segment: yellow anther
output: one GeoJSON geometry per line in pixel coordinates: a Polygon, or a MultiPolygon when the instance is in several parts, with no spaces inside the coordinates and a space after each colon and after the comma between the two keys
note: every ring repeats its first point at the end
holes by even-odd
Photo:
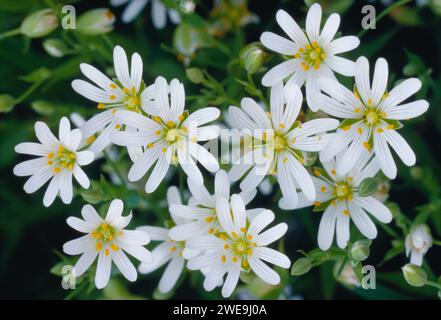
{"type": "Polygon", "coordinates": [[[107,223],[103,223],[101,226],[101,228],[105,230],[109,228],[109,225],[107,223]]]}
{"type": "Polygon", "coordinates": [[[394,125],[390,124],[385,128],[389,130],[390,130],[394,129],[394,125]]]}
{"type": "Polygon", "coordinates": [[[344,210],[343,213],[344,215],[349,216],[349,212],[350,213],[348,210],[344,210]]]}
{"type": "Polygon", "coordinates": [[[281,123],[279,124],[280,128],[284,129],[285,128],[285,124],[283,123],[281,123]]]}
{"type": "Polygon", "coordinates": [[[147,146],[147,148],[153,148],[154,147],[154,143],[149,143],[147,146]]]}
{"type": "Polygon", "coordinates": [[[111,100],[115,100],[116,98],[116,96],[114,95],[110,95],[109,98],[111,100]]]}
{"type": "Polygon", "coordinates": [[[368,101],[368,105],[371,106],[373,102],[371,98],[369,98],[368,101]]]}
{"type": "Polygon", "coordinates": [[[169,251],[170,249],[170,252],[175,252],[177,248],[175,247],[177,246],[174,246],[170,247],[169,251]]]}
{"type": "Polygon", "coordinates": [[[103,103],[99,103],[97,106],[98,109],[105,109],[105,105],[103,103]]]}
{"type": "Polygon", "coordinates": [[[240,228],[240,230],[243,234],[244,233],[248,230],[245,228],[240,228]]]}
{"type": "Polygon", "coordinates": [[[317,201],[316,200],[313,204],[315,205],[313,206],[320,206],[321,204],[321,202],[317,201]]]}
{"type": "Polygon", "coordinates": [[[233,231],[232,233],[232,237],[235,238],[237,238],[237,233],[233,231]]]}
{"type": "Polygon", "coordinates": [[[222,234],[219,236],[222,240],[226,240],[227,238],[228,237],[224,234],[222,234]]]}
{"type": "Polygon", "coordinates": [[[343,127],[342,128],[343,131],[347,131],[351,129],[351,125],[346,125],[343,127]]]}
{"type": "Polygon", "coordinates": [[[247,268],[249,265],[247,260],[246,259],[242,261],[242,266],[245,268],[247,268]]]}
{"type": "Polygon", "coordinates": [[[54,173],[58,173],[62,170],[58,167],[54,167],[53,170],[54,173]]]}
{"type": "Polygon", "coordinates": [[[167,148],[163,147],[165,148],[162,148],[162,152],[165,153],[167,152],[167,148]]]}
{"type": "Polygon", "coordinates": [[[160,123],[162,122],[162,120],[159,116],[155,116],[152,118],[155,122],[160,123]]]}
{"type": "Polygon", "coordinates": [[[222,255],[221,258],[222,263],[225,263],[226,262],[226,258],[225,255],[222,255]]]}
{"type": "Polygon", "coordinates": [[[360,108],[355,108],[354,111],[354,113],[359,113],[361,111],[360,108]]]}
{"type": "Polygon", "coordinates": [[[155,135],[159,136],[161,134],[161,130],[157,130],[155,133],[155,135]]]}
{"type": "Polygon", "coordinates": [[[183,120],[185,120],[185,118],[184,114],[181,114],[178,118],[181,123],[183,120]]]}
{"type": "Polygon", "coordinates": [[[224,247],[225,250],[229,249],[231,247],[227,244],[225,244],[224,247]]]}
{"type": "Polygon", "coordinates": [[[334,200],[332,200],[331,205],[336,206],[336,201],[334,200]]]}
{"type": "Polygon", "coordinates": [[[378,128],[377,131],[378,133],[382,133],[385,131],[381,128],[378,128]]]}
{"type": "Polygon", "coordinates": [[[362,146],[368,150],[370,149],[370,144],[367,142],[365,140],[362,144],[364,145],[362,146]]]}
{"type": "Polygon", "coordinates": [[[327,190],[325,186],[321,186],[320,190],[321,192],[325,192],[327,190]]]}
{"type": "Polygon", "coordinates": [[[109,249],[106,248],[105,251],[105,255],[108,256],[109,256],[109,249]]]}
{"type": "Polygon", "coordinates": [[[118,87],[113,83],[111,83],[110,86],[112,89],[116,89],[118,87]]]}
{"type": "Polygon", "coordinates": [[[102,244],[98,242],[96,244],[96,249],[97,251],[101,251],[102,247],[102,244]]]}
{"type": "Polygon", "coordinates": [[[46,163],[50,166],[53,164],[53,161],[50,160],[46,163]]]}
{"type": "Polygon", "coordinates": [[[318,177],[321,176],[321,172],[317,169],[314,169],[313,174],[314,172],[314,175],[318,177]]]}
{"type": "Polygon", "coordinates": [[[289,158],[285,157],[284,156],[283,161],[284,164],[287,163],[288,159],[289,158]]]}
{"type": "Polygon", "coordinates": [[[173,121],[169,121],[166,123],[167,127],[172,128],[173,128],[175,124],[173,121]]]}
{"type": "Polygon", "coordinates": [[[120,129],[121,127],[121,125],[120,124],[116,124],[115,127],[115,129],[120,129]]]}
{"type": "Polygon", "coordinates": [[[351,182],[353,181],[353,177],[349,176],[351,177],[348,177],[348,181],[351,182]]]}
{"type": "Polygon", "coordinates": [[[211,223],[214,219],[214,217],[210,216],[208,217],[206,217],[205,220],[206,223],[211,223]]]}
{"type": "Polygon", "coordinates": [[[232,258],[232,262],[235,263],[237,263],[238,259],[236,256],[233,256],[232,258]]]}
{"type": "Polygon", "coordinates": [[[111,248],[113,251],[118,251],[119,249],[119,247],[117,245],[113,244],[112,243],[111,248]]]}
{"type": "Polygon", "coordinates": [[[358,134],[362,134],[363,131],[361,127],[360,126],[357,130],[358,134]]]}
{"type": "Polygon", "coordinates": [[[318,45],[317,41],[314,41],[312,44],[313,47],[316,48],[318,47],[318,45]]]}
{"type": "Polygon", "coordinates": [[[336,175],[336,170],[334,169],[332,169],[331,172],[332,175],[336,175]]]}
{"type": "Polygon", "coordinates": [[[214,232],[214,228],[210,228],[208,231],[209,234],[213,234],[214,232]]]}
{"type": "Polygon", "coordinates": [[[93,135],[89,137],[86,139],[86,144],[89,145],[93,143],[95,141],[96,137],[93,135]]]}
{"type": "Polygon", "coordinates": [[[54,153],[52,152],[51,152],[46,156],[50,159],[52,159],[54,157],[54,153]]]}
{"type": "Polygon", "coordinates": [[[246,253],[248,254],[246,255],[252,255],[253,253],[252,249],[248,249],[246,253]]]}
{"type": "Polygon", "coordinates": [[[299,58],[302,56],[298,53],[297,53],[295,54],[294,55],[295,58],[299,58]]]}
{"type": "Polygon", "coordinates": [[[252,240],[253,236],[252,238],[252,235],[248,234],[250,235],[247,235],[247,240],[252,240]]]}
{"type": "Polygon", "coordinates": [[[126,88],[123,88],[124,93],[128,94],[129,92],[130,94],[130,90],[126,88]]]}

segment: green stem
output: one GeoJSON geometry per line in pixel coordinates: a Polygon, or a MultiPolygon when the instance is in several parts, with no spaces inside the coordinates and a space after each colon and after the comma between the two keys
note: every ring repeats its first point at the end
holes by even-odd
{"type": "Polygon", "coordinates": [[[14,36],[20,34],[21,30],[20,28],[15,28],[17,29],[13,29],[0,34],[0,41],[6,38],[14,36]]]}
{"type": "Polygon", "coordinates": [[[379,224],[386,232],[387,233],[392,237],[396,239],[399,239],[400,237],[395,231],[388,226],[383,224],[379,224]]]}
{"type": "Polygon", "coordinates": [[[441,246],[441,240],[437,240],[433,239],[433,241],[432,241],[434,245],[441,246]]]}
{"type": "Polygon", "coordinates": [[[428,285],[436,288],[440,290],[441,290],[441,284],[436,282],[427,280],[426,285],[428,285]]]}
{"type": "MultiPolygon", "coordinates": [[[[401,0],[388,7],[381,12],[376,18],[376,23],[377,23],[384,17],[392,11],[397,8],[406,4],[407,3],[411,2],[413,0],[401,0]]],[[[360,38],[370,30],[371,29],[364,29],[360,31],[357,36],[360,38]]]]}
{"type": "Polygon", "coordinates": [[[15,104],[18,104],[22,102],[28,98],[43,82],[44,81],[40,81],[33,83],[26,91],[22,93],[22,95],[17,98],[16,97],[15,104]]]}

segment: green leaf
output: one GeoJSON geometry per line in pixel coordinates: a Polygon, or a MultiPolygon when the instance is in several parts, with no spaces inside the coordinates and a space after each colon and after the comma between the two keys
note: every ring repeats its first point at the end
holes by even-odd
{"type": "Polygon", "coordinates": [[[312,264],[310,259],[308,258],[302,257],[295,261],[291,268],[291,275],[295,276],[299,276],[305,274],[310,271],[311,267],[312,269],[312,264]]]}
{"type": "Polygon", "coordinates": [[[11,96],[7,94],[1,94],[0,97],[0,113],[7,113],[11,111],[12,111],[15,106],[15,99],[11,96]]]}
{"type": "Polygon", "coordinates": [[[374,177],[370,177],[365,179],[359,184],[358,190],[359,196],[363,197],[367,197],[373,194],[377,191],[378,187],[378,182],[376,178],[374,177]]]}

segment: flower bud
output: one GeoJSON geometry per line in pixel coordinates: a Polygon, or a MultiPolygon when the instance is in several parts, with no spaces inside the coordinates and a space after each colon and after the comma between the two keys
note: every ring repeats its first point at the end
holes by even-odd
{"type": "Polygon", "coordinates": [[[204,75],[202,71],[200,69],[196,68],[187,68],[186,71],[187,78],[193,83],[197,84],[201,83],[204,79],[204,75]]]}
{"type": "Polygon", "coordinates": [[[367,259],[369,257],[371,241],[364,239],[366,240],[361,240],[357,241],[352,245],[351,250],[351,254],[352,258],[356,261],[363,261],[367,259]]]}
{"type": "Polygon", "coordinates": [[[426,271],[422,268],[416,265],[409,263],[411,264],[406,264],[402,269],[403,274],[406,281],[412,286],[416,287],[420,287],[424,286],[427,282],[427,275],[426,271]]]}
{"type": "Polygon", "coordinates": [[[254,73],[258,72],[261,68],[264,62],[269,58],[269,54],[264,51],[258,43],[251,43],[243,48],[240,53],[241,63],[248,73],[254,73]]]}
{"type": "Polygon", "coordinates": [[[298,276],[302,275],[310,271],[311,267],[312,269],[311,260],[308,258],[299,258],[298,260],[293,263],[291,270],[291,275],[298,276]]]}
{"type": "Polygon", "coordinates": [[[411,228],[410,233],[406,237],[405,242],[406,256],[410,257],[410,262],[416,265],[421,266],[423,262],[423,258],[432,245],[433,240],[432,239],[431,232],[429,228],[426,224],[420,224],[411,228]]]}
{"type": "Polygon", "coordinates": [[[15,99],[11,96],[7,94],[0,94],[0,113],[6,113],[11,111],[15,106],[15,99]]]}
{"type": "Polygon", "coordinates": [[[52,9],[44,9],[33,13],[25,18],[20,27],[20,32],[24,35],[31,38],[37,38],[46,36],[58,27],[59,23],[58,19],[52,9]]]}
{"type": "Polygon", "coordinates": [[[63,41],[59,39],[55,39],[53,38],[51,39],[47,39],[43,41],[42,45],[45,50],[50,56],[58,58],[63,57],[69,50],[69,49],[63,41]]]}
{"type": "Polygon", "coordinates": [[[77,21],[77,30],[86,35],[100,35],[105,34],[112,31],[114,26],[115,18],[114,14],[110,10],[106,8],[98,8],[86,12],[79,17],[77,21]]]}

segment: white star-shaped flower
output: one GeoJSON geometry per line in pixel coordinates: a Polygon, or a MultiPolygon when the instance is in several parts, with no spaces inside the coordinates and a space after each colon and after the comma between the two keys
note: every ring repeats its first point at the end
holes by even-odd
{"type": "MultiPolygon", "coordinates": [[[[110,136],[112,132],[121,130],[121,125],[117,120],[115,116],[116,111],[121,110],[130,110],[134,112],[142,113],[145,108],[152,103],[154,96],[154,86],[150,86],[146,88],[142,80],[143,66],[142,59],[138,53],[134,53],[131,58],[131,62],[130,73],[127,57],[125,51],[119,46],[115,46],[113,54],[115,72],[117,79],[111,79],[94,67],[88,64],[83,63],[79,66],[83,74],[96,85],[90,83],[83,80],[73,80],[72,87],[75,91],[88,99],[98,103],[98,109],[104,110],[94,116],[83,125],[80,128],[85,139],[88,139],[91,144],[89,149],[95,153],[103,151],[110,143],[110,136]]],[[[138,154],[143,151],[138,148],[127,148],[132,159],[135,159],[138,154]]],[[[133,128],[125,127],[125,131],[133,131],[133,128]]]]}
{"type": "Polygon", "coordinates": [[[406,141],[396,130],[402,126],[399,120],[405,120],[417,117],[427,111],[429,104],[424,100],[419,100],[412,102],[402,103],[421,88],[421,81],[415,78],[406,79],[389,92],[387,91],[388,73],[388,65],[386,60],[382,58],[377,60],[371,86],[368,60],[364,57],[359,57],[356,62],[355,89],[353,93],[334,79],[324,78],[320,79],[320,88],[326,94],[320,93],[316,94],[313,98],[321,110],[333,116],[344,119],[337,133],[327,146],[323,149],[320,155],[321,162],[326,162],[350,145],[339,164],[338,171],[345,174],[355,165],[365,149],[373,150],[383,172],[388,178],[394,179],[397,173],[397,169],[389,147],[393,148],[405,165],[410,166],[414,165],[416,161],[416,156],[406,141]]]}
{"type": "Polygon", "coordinates": [[[274,219],[273,211],[265,210],[258,214],[253,220],[248,221],[244,201],[239,195],[233,194],[230,201],[222,196],[216,199],[216,209],[218,220],[222,230],[214,235],[208,235],[190,239],[186,242],[186,246],[192,250],[203,251],[200,255],[190,259],[187,265],[190,270],[198,270],[209,268],[204,283],[204,288],[208,291],[213,290],[220,282],[226,276],[222,289],[222,297],[230,297],[238,283],[241,271],[247,272],[251,270],[264,281],[272,285],[280,284],[280,276],[264,262],[267,262],[283,268],[289,268],[290,264],[289,258],[283,254],[266,246],[279,239],[286,233],[287,227],[286,223],[281,223],[267,230],[263,231],[274,219]]]}
{"type": "MultiPolygon", "coordinates": [[[[148,274],[162,267],[163,265],[168,264],[159,282],[158,290],[162,293],[166,293],[172,290],[179,278],[185,266],[186,260],[191,258],[198,254],[198,251],[191,250],[185,247],[185,241],[175,241],[169,237],[169,229],[160,227],[150,226],[143,226],[136,228],[148,233],[152,241],[162,241],[159,245],[152,250],[153,261],[150,263],[141,263],[138,269],[141,274],[148,274]]],[[[167,191],[167,201],[169,206],[182,204],[178,189],[175,187],[170,187],[167,191]]],[[[176,226],[184,225],[192,221],[191,220],[176,216],[171,212],[171,217],[176,226]]]]}
{"type": "Polygon", "coordinates": [[[125,278],[132,282],[136,281],[137,277],[137,273],[136,269],[125,253],[127,253],[142,262],[152,262],[152,254],[146,249],[143,246],[149,243],[150,239],[146,232],[138,230],[126,230],[125,227],[131,222],[132,214],[122,216],[123,208],[124,204],[120,199],[112,200],[105,219],[102,219],[91,205],[85,205],[81,212],[83,219],[75,217],[68,217],[67,224],[78,231],[86,235],[68,242],[64,244],[63,250],[66,254],[73,255],[81,255],[73,269],[75,277],[79,277],[90,267],[98,256],[98,260],[95,277],[95,285],[99,290],[107,286],[111,273],[112,262],[114,263],[125,278]]]}
{"type": "MultiPolygon", "coordinates": [[[[339,153],[336,157],[327,162],[322,163],[324,170],[315,167],[313,180],[317,195],[314,202],[309,201],[304,194],[299,194],[299,202],[297,208],[307,207],[313,204],[317,210],[325,210],[320,222],[318,234],[318,244],[320,249],[324,250],[328,250],[332,244],[335,233],[337,244],[340,248],[345,248],[350,238],[350,220],[352,219],[358,229],[363,235],[369,239],[374,239],[377,235],[377,230],[375,225],[367,213],[374,217],[381,223],[389,223],[392,219],[392,215],[389,209],[383,204],[372,196],[363,197],[359,195],[358,188],[361,182],[367,178],[374,177],[379,170],[378,164],[371,156],[368,152],[364,152],[362,156],[348,173],[342,174],[338,169],[343,153],[339,153]]],[[[279,205],[283,209],[291,209],[286,204],[288,199],[282,198],[279,205]]]]}
{"type": "Polygon", "coordinates": [[[65,116],[60,120],[59,129],[59,139],[56,138],[45,123],[39,121],[35,123],[35,133],[40,143],[27,142],[18,144],[14,149],[18,153],[39,156],[36,159],[25,161],[15,166],[13,171],[16,176],[31,176],[24,185],[24,189],[26,193],[33,193],[39,189],[51,179],[43,199],[43,204],[47,207],[51,205],[59,193],[64,204],[70,204],[73,197],[72,177],[74,177],[82,187],[86,189],[90,187],[90,182],[87,176],[81,168],[81,166],[89,164],[94,160],[94,154],[90,151],[76,151],[79,147],[82,137],[81,131],[78,129],[71,130],[69,121],[65,116]]]}
{"type": "MultiPolygon", "coordinates": [[[[163,4],[161,0],[152,0],[152,9],[151,16],[153,25],[157,29],[162,29],[166,26],[167,20],[167,13],[172,24],[179,24],[181,20],[178,12],[174,9],[168,9],[165,4],[163,4]]],[[[123,23],[129,23],[133,21],[140,13],[147,4],[149,0],[110,0],[111,6],[120,6],[128,2],[129,2],[123,13],[122,18],[123,23]]]]}
{"type": "Polygon", "coordinates": [[[257,187],[268,174],[275,174],[283,195],[289,199],[292,209],[297,206],[297,186],[303,191],[307,198],[313,201],[315,197],[315,191],[310,175],[304,167],[304,152],[317,152],[323,149],[331,137],[325,132],[334,129],[340,124],[337,120],[328,118],[322,119],[316,119],[301,123],[296,120],[301,108],[303,97],[298,85],[294,85],[285,93],[281,82],[271,88],[270,113],[265,113],[254,100],[247,98],[242,99],[241,108],[231,106],[228,111],[243,132],[249,131],[254,140],[237,163],[235,163],[229,173],[230,180],[236,181],[249,172],[239,185],[242,190],[251,190],[257,187]]]}
{"type": "Polygon", "coordinates": [[[335,13],[328,18],[320,33],[320,26],[322,15],[322,10],[320,4],[314,4],[309,9],[306,19],[306,31],[302,30],[291,16],[283,10],[279,10],[276,15],[277,22],[290,39],[284,38],[271,32],[264,32],[261,37],[262,44],[269,49],[287,56],[288,60],[274,67],[266,73],[262,79],[262,85],[270,87],[286,79],[287,88],[296,83],[300,88],[305,83],[307,103],[312,111],[317,111],[317,107],[311,99],[312,94],[319,91],[319,79],[324,76],[335,78],[333,71],[346,76],[354,76],[354,62],[337,55],[357,48],[360,42],[356,36],[344,36],[333,40],[340,24],[340,16],[335,13]]]}
{"type": "Polygon", "coordinates": [[[220,114],[219,109],[212,107],[202,108],[190,114],[185,109],[185,95],[184,86],[176,79],[172,80],[169,86],[163,77],[158,77],[155,82],[155,103],[148,106],[145,111],[152,117],[144,116],[138,113],[126,110],[116,112],[116,117],[122,123],[137,130],[132,132],[124,131],[115,131],[112,135],[112,142],[118,145],[130,147],[146,147],[144,153],[136,159],[128,174],[128,180],[133,181],[138,181],[156,164],[150,175],[145,187],[147,193],[153,192],[158,186],[165,176],[171,163],[178,163],[191,180],[198,185],[203,185],[203,176],[196,163],[197,161],[210,172],[216,172],[219,168],[218,162],[214,156],[197,142],[215,139],[219,134],[219,127],[215,125],[199,127],[217,119],[220,114]]]}
{"type": "MultiPolygon", "coordinates": [[[[214,194],[210,194],[204,185],[199,186],[194,184],[191,179],[188,179],[188,186],[191,193],[192,197],[187,205],[177,204],[170,205],[170,212],[176,217],[187,220],[187,223],[177,225],[171,228],[169,236],[174,240],[179,241],[183,241],[203,235],[214,234],[221,229],[216,212],[216,198],[230,198],[230,183],[227,174],[224,170],[220,170],[216,173],[214,187],[214,194]]],[[[246,205],[256,196],[256,189],[239,193],[246,205]]],[[[247,210],[247,214],[254,215],[264,209],[247,210]]]]}

